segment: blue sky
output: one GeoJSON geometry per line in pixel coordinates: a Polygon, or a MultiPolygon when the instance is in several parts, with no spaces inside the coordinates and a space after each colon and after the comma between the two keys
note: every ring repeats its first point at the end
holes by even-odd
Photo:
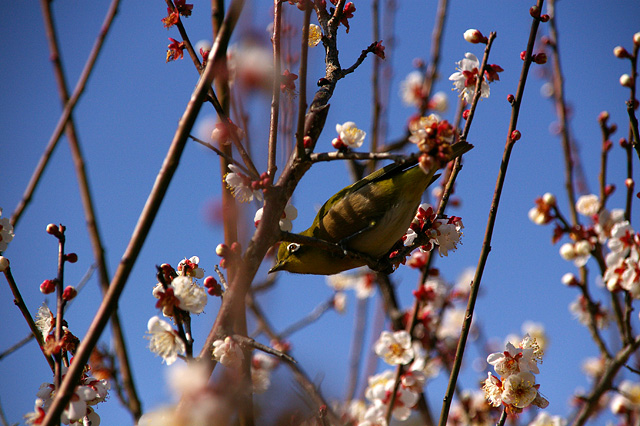
{"type": "MultiPolygon", "coordinates": [[[[164,2],[139,4],[124,1],[85,92],[74,113],[86,161],[110,271],[115,271],[198,77],[189,59],[165,65],[167,37],[180,38],[177,30],[165,30],[159,20],[165,15],[164,2]]],[[[553,104],[541,95],[540,67],[532,67],[518,126],[523,136],[513,152],[475,317],[486,337],[501,340],[508,334],[520,332],[521,324],[528,319],[545,325],[551,342],[539,378],[542,391],[550,401],[549,413],[569,414],[569,398],[576,388],[590,385],[579,370],[582,358],[597,353],[585,328],[572,318],[567,306],[578,294],[560,283],[563,273],[576,271],[572,264],[559,258],[557,246],[550,245],[551,229],[534,226],[526,216],[535,198],[548,191],[556,194],[563,211],[567,212],[560,142],[549,130],[555,119],[553,104]]],[[[505,70],[491,87],[491,97],[481,101],[468,139],[476,148],[468,154],[456,188],[463,205],[450,213],[462,217],[465,225],[463,243],[457,252],[435,263],[452,283],[464,268],[476,266],[511,112],[506,94],[515,93],[530,24],[529,3],[506,1],[468,1],[451,2],[442,51],[440,78],[435,88],[449,93],[450,109],[444,116],[452,120],[456,98],[447,79],[467,50],[481,57],[481,47],[466,43],[461,36],[468,27],[498,34],[489,60],[505,70]]],[[[220,169],[216,155],[195,144],[189,144],[158,216],[122,296],[120,310],[144,409],[151,409],[166,400],[163,364],[147,350],[144,338],[148,318],[157,313],[151,291],[155,281],[154,265],[197,255],[209,274],[218,260],[214,250],[222,240],[221,230],[206,220],[207,207],[220,196],[220,169]]],[[[625,101],[629,92],[618,84],[618,77],[629,70],[628,63],[614,57],[611,50],[619,44],[631,49],[640,14],[636,1],[558,2],[557,11],[567,100],[571,106],[571,130],[578,147],[588,189],[597,190],[601,139],[597,115],[607,109],[620,128],[612,140],[627,136],[625,101]]],[[[61,112],[39,8],[33,1],[12,4],[13,15],[0,28],[0,35],[8,46],[0,73],[1,182],[0,205],[8,217],[18,203],[61,112]]],[[[81,260],[65,270],[68,285],[79,281],[93,261],[69,149],[64,138],[57,148],[32,201],[17,228],[15,238],[4,255],[10,259],[15,277],[33,314],[46,298],[37,290],[41,281],[56,275],[57,242],[43,231],[49,222],[67,225],[67,250],[77,252],[81,260]]],[[[355,303],[351,294],[346,316],[332,313],[292,337],[294,356],[330,397],[343,395],[355,303]]],[[[400,136],[413,109],[403,105],[398,94],[401,80],[411,71],[413,58],[428,59],[436,2],[396,2],[396,46],[390,58],[393,71],[390,90],[388,140],[400,136]]],[[[69,88],[74,86],[102,22],[108,2],[84,4],[58,0],[54,8],[69,88]]],[[[50,380],[50,374],[33,342],[0,362],[0,400],[10,423],[32,409],[39,384],[50,380]]],[[[305,315],[332,294],[323,277],[304,277],[282,274],[276,288],[260,299],[278,330],[305,315]]],[[[330,151],[335,124],[351,120],[368,132],[371,126],[370,61],[366,61],[357,71],[338,84],[317,151],[330,151]]],[[[319,205],[350,181],[342,161],[316,165],[302,180],[293,200],[299,212],[293,231],[306,229],[319,205]]],[[[349,66],[372,40],[369,1],[359,0],[350,33],[338,32],[342,66],[349,66]]],[[[95,275],[66,315],[72,331],[82,338],[101,299],[95,275]]],[[[23,338],[29,332],[14,306],[9,290],[4,285],[0,296],[1,350],[23,338]]],[[[246,101],[256,154],[266,152],[269,99],[256,94],[246,101]]],[[[255,34],[268,44],[269,2],[248,2],[235,36],[255,34]]],[[[608,181],[619,187],[607,207],[623,208],[625,167],[623,151],[615,144],[610,156],[608,181]]],[[[194,14],[184,22],[192,41],[211,38],[206,2],[195,2],[194,14]]],[[[410,304],[417,274],[404,268],[393,275],[403,307],[410,304]]],[[[114,397],[97,409],[105,424],[128,424],[129,418],[114,397]]],[[[193,320],[197,349],[215,318],[218,302],[211,299],[204,314],[193,320]]],[[[310,50],[309,97],[315,81],[323,75],[323,53],[319,47],[310,50]]],[[[475,372],[471,367],[473,350],[460,384],[472,388],[489,367],[475,372]]],[[[429,387],[432,409],[437,413],[445,381],[441,377],[429,387]]],[[[245,205],[247,222],[242,232],[245,244],[253,230],[252,217],[259,205],[245,205]]],[[[290,376],[282,370],[277,374],[280,386],[291,391],[290,376]]],[[[200,113],[200,125],[215,115],[207,105],[200,113]]],[[[285,3],[288,16],[299,22],[299,11],[285,3]]],[[[370,300],[368,314],[373,318],[379,302],[370,300]]],[[[262,172],[267,164],[262,158],[255,161],[262,172]]],[[[589,263],[593,286],[596,268],[589,263]]],[[[604,292],[595,286],[593,292],[602,297],[604,292]]]]}

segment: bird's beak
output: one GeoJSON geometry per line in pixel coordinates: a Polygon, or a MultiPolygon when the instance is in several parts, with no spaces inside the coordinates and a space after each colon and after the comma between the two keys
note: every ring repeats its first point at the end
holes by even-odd
{"type": "Polygon", "coordinates": [[[272,273],[278,271],[283,270],[284,266],[284,262],[280,261],[278,261],[268,272],[268,273],[272,273]]]}

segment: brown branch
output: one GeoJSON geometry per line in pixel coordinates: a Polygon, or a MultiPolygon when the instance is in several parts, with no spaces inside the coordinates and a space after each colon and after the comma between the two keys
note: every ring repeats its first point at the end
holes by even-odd
{"type": "Polygon", "coordinates": [[[553,59],[553,73],[554,95],[556,107],[556,112],[559,118],[560,123],[565,166],[565,186],[569,202],[569,207],[573,226],[579,224],[576,206],[576,198],[573,179],[574,162],[573,155],[573,151],[569,131],[566,102],[564,96],[564,79],[561,67],[560,60],[558,38],[555,9],[555,0],[550,0],[547,7],[550,16],[549,25],[549,36],[553,59]]]}
{"type": "Polygon", "coordinates": [[[620,369],[626,363],[629,358],[640,346],[640,338],[636,338],[632,343],[627,345],[620,350],[615,357],[609,361],[603,373],[589,395],[585,398],[578,414],[572,424],[574,426],[581,426],[585,424],[591,415],[595,413],[599,405],[600,400],[604,393],[611,389],[613,380],[620,369]]]}
{"type": "Polygon", "coordinates": [[[243,0],[232,1],[231,6],[209,56],[208,64],[192,95],[179,124],[164,162],[142,212],[127,248],[112,280],[108,291],[85,337],[79,347],[74,359],[54,399],[44,420],[43,425],[52,426],[60,417],[62,411],[72,395],[79,378],[89,357],[117,304],[128,277],[149,231],[166,193],[170,182],[176,170],[190,131],[213,80],[216,62],[220,60],[219,46],[227,44],[243,5],[243,0]]]}
{"type": "MultiPolygon", "coordinates": [[[[94,256],[98,269],[100,280],[99,280],[103,294],[107,291],[110,279],[107,269],[103,245],[98,226],[94,205],[84,161],[73,118],[69,117],[65,131],[73,159],[86,221],[94,256]]],[[[128,397],[126,405],[136,420],[140,418],[142,411],[133,379],[123,334],[118,314],[116,309],[111,320],[112,331],[114,342],[114,348],[118,359],[124,386],[128,397]]],[[[59,50],[56,32],[51,9],[51,3],[46,0],[40,0],[44,18],[47,37],[60,97],[63,105],[68,101],[68,90],[59,50]]]]}
{"type": "MultiPolygon", "coordinates": [[[[272,92],[271,111],[269,127],[268,152],[268,163],[267,172],[272,183],[277,169],[276,161],[277,139],[280,102],[280,86],[278,78],[274,78],[273,83],[272,92]]],[[[274,0],[274,24],[272,37],[273,51],[274,76],[279,77],[281,74],[281,26],[282,15],[281,17],[282,3],[280,0],[274,0]]]]}
{"type": "MultiPolygon", "coordinates": [[[[516,127],[525,86],[529,70],[538,27],[540,22],[539,18],[533,18],[525,56],[515,99],[512,105],[512,110],[505,148],[490,209],[488,220],[481,252],[468,301],[466,313],[460,337],[456,351],[455,360],[451,370],[450,378],[444,399],[439,422],[439,426],[445,426],[447,421],[464,353],[472,322],[474,309],[482,276],[491,247],[491,242],[501,195],[512,149],[515,144],[512,135],[516,127]]],[[[538,0],[537,7],[541,11],[543,0],[538,0]]]]}
{"type": "MultiPolygon", "coordinates": [[[[338,418],[315,385],[311,381],[298,363],[285,358],[286,363],[293,373],[296,380],[304,391],[306,392],[317,407],[327,407],[327,415],[332,425],[337,425],[341,423],[338,418]]],[[[246,299],[247,306],[252,312],[256,318],[260,327],[271,340],[279,341],[279,334],[275,332],[273,328],[261,308],[250,294],[247,294],[246,299]]]]}
{"type": "Polygon", "coordinates": [[[20,202],[14,211],[11,217],[11,223],[15,228],[20,218],[31,199],[53,152],[64,130],[74,108],[83,92],[106,37],[117,12],[119,4],[119,0],[112,0],[111,4],[101,28],[100,32],[96,40],[72,95],[66,103],[65,107],[43,154],[39,161],[20,202]]]}
{"type": "Polygon", "coordinates": [[[44,349],[44,344],[41,333],[36,326],[34,321],[22,297],[11,271],[10,265],[4,270],[4,274],[14,297],[14,303],[20,310],[28,325],[32,335],[36,340],[40,349],[44,356],[53,373],[54,370],[54,362],[50,355],[47,354],[44,349]]]}

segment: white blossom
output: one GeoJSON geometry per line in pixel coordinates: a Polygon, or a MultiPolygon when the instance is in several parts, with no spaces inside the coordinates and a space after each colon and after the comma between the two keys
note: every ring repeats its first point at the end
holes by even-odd
{"type": "Polygon", "coordinates": [[[150,340],[149,349],[162,357],[164,362],[168,365],[173,364],[177,359],[179,354],[184,354],[186,349],[185,343],[173,329],[170,324],[154,315],[148,322],[148,336],[145,336],[150,340]]]}
{"type": "Polygon", "coordinates": [[[411,337],[407,331],[402,330],[392,333],[388,331],[383,331],[380,336],[374,347],[375,353],[383,359],[387,363],[391,365],[406,365],[414,358],[414,354],[411,342],[411,337]]]}

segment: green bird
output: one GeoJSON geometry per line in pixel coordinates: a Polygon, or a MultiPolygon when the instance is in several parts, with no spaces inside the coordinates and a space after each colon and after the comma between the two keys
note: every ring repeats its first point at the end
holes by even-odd
{"type": "MultiPolygon", "coordinates": [[[[385,255],[406,232],[415,215],[425,189],[436,179],[437,166],[433,166],[427,174],[421,167],[394,163],[376,171],[333,195],[320,209],[311,226],[299,234],[338,244],[347,250],[367,255],[378,260],[385,255]]],[[[307,274],[329,275],[366,265],[364,260],[339,254],[314,246],[283,241],[279,249],[276,263],[269,272],[284,270],[294,273],[307,274]]],[[[460,142],[452,145],[449,161],[470,150],[474,146],[466,142],[460,142]]]]}

